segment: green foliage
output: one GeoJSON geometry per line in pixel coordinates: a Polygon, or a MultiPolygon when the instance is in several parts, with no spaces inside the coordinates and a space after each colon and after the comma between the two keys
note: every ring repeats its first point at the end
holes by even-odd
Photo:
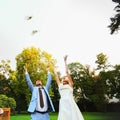
{"type": "Polygon", "coordinates": [[[11,108],[11,110],[15,110],[16,106],[16,102],[13,98],[9,97],[5,96],[7,95],[0,94],[0,108],[11,108]]]}
{"type": "Polygon", "coordinates": [[[114,9],[116,13],[113,17],[110,18],[111,22],[109,26],[107,27],[110,28],[111,32],[111,34],[112,34],[116,32],[118,32],[118,31],[120,27],[120,0],[111,0],[116,3],[117,3],[116,7],[114,9]]]}
{"type": "Polygon", "coordinates": [[[69,71],[70,69],[70,74],[73,80],[74,84],[74,94],[76,101],[79,101],[82,96],[83,98],[83,95],[81,95],[85,93],[84,92],[82,88],[84,86],[81,85],[82,81],[84,81],[85,78],[84,77],[85,75],[84,68],[80,63],[76,62],[74,63],[72,63],[68,65],[69,71]]]}
{"type": "Polygon", "coordinates": [[[12,78],[9,76],[12,76],[12,72],[13,72],[11,69],[10,64],[10,60],[1,60],[0,67],[0,94],[4,94],[3,93],[6,95],[10,94],[11,92],[10,83],[11,83],[10,79],[12,78]]]}
{"type": "Polygon", "coordinates": [[[105,72],[101,72],[102,79],[103,77],[106,82],[106,89],[108,98],[111,99],[114,97],[118,98],[119,100],[120,98],[120,88],[119,90],[120,86],[120,65],[116,65],[113,67],[114,68],[110,70],[105,72]]]}
{"type": "Polygon", "coordinates": [[[74,83],[74,93],[76,101],[80,101],[83,102],[87,100],[90,100],[91,98],[91,96],[94,92],[94,82],[92,76],[92,72],[90,72],[89,67],[89,66],[84,67],[84,66],[79,63],[75,62],[76,63],[72,63],[68,65],[69,69],[70,69],[70,73],[74,83]]]}
{"type": "Polygon", "coordinates": [[[104,70],[108,68],[109,67],[108,60],[107,56],[105,54],[101,53],[97,55],[97,60],[95,62],[97,65],[97,70],[104,70]]]}
{"type": "Polygon", "coordinates": [[[34,83],[36,79],[40,79],[44,82],[42,83],[45,83],[44,79],[46,78],[46,66],[50,64],[50,62],[52,59],[52,55],[51,55],[46,52],[41,50],[34,47],[29,47],[31,48],[26,48],[16,57],[17,65],[17,72],[18,70],[17,78],[23,80],[24,76],[23,77],[24,72],[23,74],[24,70],[23,72],[23,66],[26,66],[28,69],[29,74],[31,75],[31,79],[32,79],[34,83]]]}
{"type": "Polygon", "coordinates": [[[10,64],[10,60],[1,60],[0,67],[0,72],[6,77],[8,77],[11,70],[10,64]]]}

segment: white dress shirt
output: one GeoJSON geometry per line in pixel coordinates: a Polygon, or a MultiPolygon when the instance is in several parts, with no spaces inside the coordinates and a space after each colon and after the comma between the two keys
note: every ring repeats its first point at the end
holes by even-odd
{"type": "MultiPolygon", "coordinates": [[[[40,104],[39,93],[38,91],[38,95],[37,102],[36,111],[42,112],[46,112],[48,108],[47,97],[45,92],[43,88],[41,88],[42,93],[43,97],[44,107],[42,108],[41,109],[40,104]]],[[[38,89],[39,89],[39,88],[38,87],[38,89]]]]}

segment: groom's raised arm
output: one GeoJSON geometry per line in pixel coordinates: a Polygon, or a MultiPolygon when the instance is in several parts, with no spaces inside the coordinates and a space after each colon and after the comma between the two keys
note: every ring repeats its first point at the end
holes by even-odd
{"type": "Polygon", "coordinates": [[[46,69],[47,71],[47,76],[46,89],[49,90],[50,88],[50,86],[52,81],[52,77],[50,71],[50,67],[48,65],[46,69]]]}
{"type": "Polygon", "coordinates": [[[24,70],[26,79],[28,86],[29,87],[31,92],[33,91],[33,84],[31,80],[28,72],[26,67],[24,65],[24,70]]]}

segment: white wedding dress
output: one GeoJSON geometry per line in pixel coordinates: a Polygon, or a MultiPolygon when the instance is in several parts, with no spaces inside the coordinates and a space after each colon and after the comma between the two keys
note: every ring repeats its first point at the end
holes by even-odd
{"type": "Polygon", "coordinates": [[[60,84],[59,87],[59,91],[61,98],[60,97],[59,107],[58,120],[84,120],[84,119],[81,112],[78,107],[74,99],[73,94],[73,88],[68,85],[70,84],[62,85],[64,84],[60,84]]]}

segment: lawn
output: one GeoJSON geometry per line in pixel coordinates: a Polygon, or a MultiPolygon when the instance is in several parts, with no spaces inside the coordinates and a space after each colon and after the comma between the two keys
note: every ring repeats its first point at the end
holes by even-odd
{"type": "MultiPolygon", "coordinates": [[[[101,113],[87,112],[89,113],[85,112],[85,114],[83,111],[82,115],[83,114],[85,120],[120,120],[120,113],[101,113]]],[[[12,116],[11,115],[10,120],[30,120],[30,115],[28,114],[16,114],[15,116],[12,116]]],[[[51,113],[50,116],[51,120],[57,120],[57,117],[58,113],[51,113]]]]}

